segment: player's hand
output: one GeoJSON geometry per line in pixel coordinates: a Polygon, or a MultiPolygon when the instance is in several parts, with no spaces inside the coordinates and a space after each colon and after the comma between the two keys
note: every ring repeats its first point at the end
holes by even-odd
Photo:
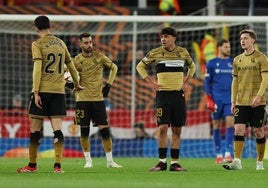
{"type": "Polygon", "coordinates": [[[39,96],[38,92],[34,92],[34,96],[35,104],[38,108],[42,109],[42,103],[40,95],[39,96]]]}
{"type": "Polygon", "coordinates": [[[159,89],[160,86],[161,88],[161,85],[158,85],[158,83],[150,77],[148,76],[144,78],[147,83],[149,83],[154,90],[154,91],[158,91],[159,89]]]}
{"type": "Polygon", "coordinates": [[[77,86],[73,88],[73,93],[75,91],[84,90],[86,88],[80,85],[77,85],[77,86]]]}
{"type": "Polygon", "coordinates": [[[102,90],[103,96],[103,97],[107,97],[111,87],[111,86],[112,85],[107,83],[103,88],[102,90]]]}
{"type": "Polygon", "coordinates": [[[251,107],[252,105],[253,108],[258,107],[261,103],[261,97],[259,96],[257,96],[253,99],[251,107]]]}
{"type": "Polygon", "coordinates": [[[213,99],[211,95],[207,95],[207,106],[208,110],[210,110],[212,112],[216,112],[217,110],[217,105],[216,105],[214,100],[213,99]]]}

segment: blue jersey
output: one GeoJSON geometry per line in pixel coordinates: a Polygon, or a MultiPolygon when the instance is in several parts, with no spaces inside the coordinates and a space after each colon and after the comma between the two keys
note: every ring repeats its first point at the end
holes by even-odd
{"type": "Polygon", "coordinates": [[[231,58],[222,59],[218,57],[212,59],[208,62],[206,66],[205,83],[205,91],[207,95],[211,95],[215,102],[219,102],[223,104],[227,104],[231,103],[231,95],[232,75],[233,63],[233,59],[231,58]]]}

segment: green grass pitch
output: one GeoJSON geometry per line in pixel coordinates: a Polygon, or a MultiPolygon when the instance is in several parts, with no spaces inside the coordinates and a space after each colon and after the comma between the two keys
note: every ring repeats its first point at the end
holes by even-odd
{"type": "Polygon", "coordinates": [[[106,168],[106,158],[93,158],[93,169],[83,169],[84,162],[84,158],[63,158],[62,167],[65,173],[61,174],[53,174],[53,158],[46,158],[38,159],[38,173],[30,173],[25,174],[17,173],[16,168],[25,166],[29,160],[25,158],[18,158],[14,159],[8,158],[0,158],[0,188],[7,188],[70,188],[83,188],[87,187],[92,188],[171,188],[239,188],[248,188],[267,187],[268,183],[268,162],[264,161],[264,167],[267,163],[267,170],[261,171],[255,171],[256,165],[255,159],[242,159],[243,170],[235,171],[230,171],[223,169],[221,165],[216,165],[213,159],[206,159],[188,158],[180,159],[181,165],[189,171],[187,172],[171,172],[167,171],[155,172],[149,172],[149,169],[157,163],[157,159],[153,158],[115,158],[116,163],[117,162],[124,167],[120,169],[106,168]]]}

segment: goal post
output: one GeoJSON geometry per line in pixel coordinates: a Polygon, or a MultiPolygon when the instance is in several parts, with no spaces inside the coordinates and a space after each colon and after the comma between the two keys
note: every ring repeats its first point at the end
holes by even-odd
{"type": "MultiPolygon", "coordinates": [[[[177,44],[188,49],[198,68],[195,76],[190,81],[190,85],[185,94],[187,103],[187,125],[183,129],[182,134],[181,157],[214,157],[213,141],[211,136],[210,115],[206,108],[206,102],[200,60],[200,43],[206,33],[214,31],[216,40],[223,38],[230,40],[233,57],[241,53],[239,31],[246,28],[253,29],[258,35],[256,48],[267,55],[268,49],[267,35],[268,25],[268,16],[140,16],[136,15],[130,16],[47,15],[52,23],[52,33],[58,36],[65,41],[72,57],[80,52],[78,41],[78,35],[83,32],[89,32],[93,35],[94,47],[108,56],[118,65],[119,70],[109,95],[107,109],[114,142],[113,149],[115,157],[157,157],[157,127],[155,122],[154,101],[155,93],[136,73],[136,63],[150,50],[161,45],[158,34],[161,28],[168,25],[175,28],[178,32],[178,39],[177,44]],[[142,130],[147,134],[142,138],[137,138],[142,130]]],[[[33,28],[33,21],[39,15],[14,15],[0,14],[0,73],[1,77],[0,94],[0,156],[20,157],[28,147],[29,123],[27,116],[27,105],[32,83],[32,72],[31,43],[38,37],[33,28]]],[[[64,156],[69,157],[83,157],[79,141],[79,127],[73,124],[75,102],[72,92],[66,90],[67,115],[63,123],[63,130],[65,137],[65,145],[64,156]]],[[[45,120],[43,128],[44,137],[40,149],[40,156],[45,157],[51,156],[52,148],[52,132],[49,121],[45,120]]],[[[91,127],[91,145],[92,155],[96,157],[104,156],[100,140],[96,127],[91,127]]],[[[243,154],[247,157],[252,157],[256,155],[252,138],[245,143],[250,145],[243,154]]],[[[150,71],[150,75],[154,76],[155,71],[150,71]]]]}

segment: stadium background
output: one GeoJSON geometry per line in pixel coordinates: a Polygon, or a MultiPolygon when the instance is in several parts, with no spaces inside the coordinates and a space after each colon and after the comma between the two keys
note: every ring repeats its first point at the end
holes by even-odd
{"type": "MultiPolygon", "coordinates": [[[[99,23],[98,24],[78,25],[76,31],[72,31],[75,25],[64,25],[61,29],[65,30],[64,34],[59,35],[67,44],[72,56],[79,52],[79,48],[77,45],[77,34],[89,30],[96,33],[94,38],[96,48],[111,56],[113,60],[117,63],[119,70],[117,78],[109,96],[109,100],[112,107],[109,111],[110,122],[114,139],[114,155],[122,157],[153,157],[157,156],[157,140],[152,136],[150,138],[136,139],[130,120],[131,98],[130,100],[132,74],[131,73],[131,49],[133,44],[131,42],[131,34],[128,30],[127,26],[120,23],[113,23],[109,24],[99,23]],[[109,29],[111,24],[115,28],[119,28],[120,35],[111,33],[102,34],[109,29]]],[[[28,96],[31,89],[31,75],[32,71],[31,54],[31,42],[37,37],[35,33],[11,33],[2,32],[0,36],[0,46],[1,50],[0,59],[1,82],[0,91],[0,104],[1,108],[0,113],[1,120],[0,139],[1,145],[0,156],[9,157],[27,156],[28,136],[28,131],[29,123],[26,112],[28,96]],[[13,105],[13,96],[21,95],[22,105],[16,110],[13,105]]],[[[182,151],[182,157],[214,157],[214,152],[210,129],[210,115],[206,108],[206,102],[203,87],[203,80],[196,76],[191,82],[191,87],[187,95],[188,123],[187,130],[183,132],[182,151]]],[[[73,6],[54,4],[50,1],[42,4],[28,1],[27,4],[20,4],[14,0],[13,5],[0,5],[0,14],[36,14],[59,15],[131,15],[135,9],[139,15],[153,15],[158,14],[158,10],[156,1],[148,1],[149,8],[145,9],[137,9],[136,4],[125,6],[126,1],[121,2],[122,4],[110,7],[86,5],[78,6],[73,6]]],[[[136,79],[136,116],[135,123],[143,123],[148,134],[152,135],[155,130],[156,126],[154,120],[154,94],[138,76],[136,79]]],[[[64,132],[66,136],[65,141],[65,149],[64,153],[65,157],[83,157],[79,143],[79,130],[72,123],[74,104],[72,93],[66,89],[67,97],[68,116],[65,120],[64,132]]],[[[193,55],[192,41],[200,42],[205,33],[210,29],[205,29],[201,31],[192,31],[186,30],[179,33],[179,45],[186,47],[193,55]]],[[[140,34],[137,44],[137,49],[141,50],[145,53],[150,49],[159,45],[157,33],[159,28],[155,25],[155,32],[147,34],[140,34]]],[[[40,155],[45,157],[52,156],[53,152],[52,148],[51,131],[46,124],[43,131],[44,136],[40,150],[40,155]]],[[[200,15],[205,10],[201,9],[206,6],[206,1],[200,1],[199,7],[189,6],[194,4],[189,1],[187,6],[186,1],[181,0],[183,14],[189,14],[193,12],[200,15]]],[[[234,26],[229,28],[230,39],[236,48],[232,48],[232,54],[236,54],[240,53],[238,37],[238,31],[246,25],[242,25],[234,26]]],[[[92,137],[92,156],[96,157],[105,156],[101,149],[101,140],[97,137],[92,137]]],[[[251,147],[245,147],[244,157],[255,157],[254,140],[249,131],[246,144],[251,147]]],[[[240,8],[235,13],[245,14],[247,9],[242,2],[240,8]]],[[[224,14],[232,14],[230,9],[225,8],[224,14]]],[[[262,14],[263,9],[259,9],[256,13],[262,14]]],[[[224,6],[223,1],[220,1],[219,7],[224,6]]],[[[268,51],[260,45],[261,50],[268,51]]],[[[91,134],[97,133],[93,128],[91,134]]],[[[49,123],[47,120],[45,124],[49,123]]]]}

